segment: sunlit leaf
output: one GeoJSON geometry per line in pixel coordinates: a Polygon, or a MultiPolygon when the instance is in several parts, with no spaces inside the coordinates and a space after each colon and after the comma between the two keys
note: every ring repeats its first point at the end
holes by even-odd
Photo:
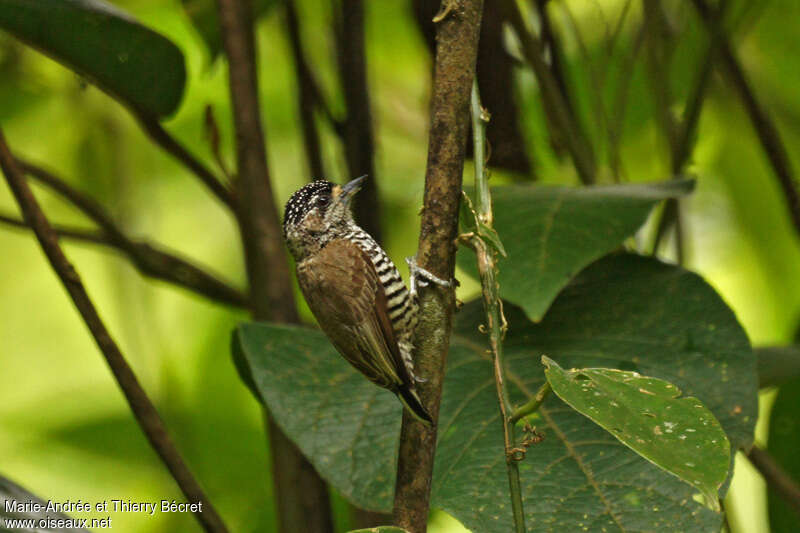
{"type": "Polygon", "coordinates": [[[114,6],[100,0],[0,0],[0,28],[63,63],[130,107],[145,114],[160,117],[173,113],[181,101],[186,77],[183,54],[171,41],[141,24],[114,6]]]}
{"type": "Polygon", "coordinates": [[[681,397],[681,392],[675,385],[660,379],[644,376],[634,372],[603,368],[591,368],[564,370],[554,361],[544,356],[543,362],[547,379],[553,390],[564,402],[608,431],[626,445],[650,461],[700,490],[711,507],[718,509],[717,492],[727,478],[731,452],[728,440],[720,424],[698,399],[693,397],[681,397]]]}

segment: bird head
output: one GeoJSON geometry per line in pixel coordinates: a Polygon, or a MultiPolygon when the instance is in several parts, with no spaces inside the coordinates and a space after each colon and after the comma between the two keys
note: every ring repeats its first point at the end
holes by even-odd
{"type": "Polygon", "coordinates": [[[342,186],[337,185],[325,180],[318,180],[310,183],[295,192],[286,204],[283,223],[284,238],[290,251],[298,262],[310,254],[320,249],[331,240],[343,234],[354,225],[351,209],[351,201],[361,187],[367,176],[361,176],[342,186]]]}

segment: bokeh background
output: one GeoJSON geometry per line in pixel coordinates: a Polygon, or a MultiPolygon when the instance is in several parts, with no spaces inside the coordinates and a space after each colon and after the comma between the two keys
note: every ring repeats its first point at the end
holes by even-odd
{"type": "MultiPolygon", "coordinates": [[[[0,225],[0,471],[45,498],[99,501],[114,498],[141,500],[180,499],[175,485],[145,441],[92,340],[30,233],[0,225]]],[[[141,276],[117,253],[91,245],[66,242],[66,249],[115,337],[162,414],[186,458],[233,531],[272,531],[274,522],[272,485],[259,406],[238,378],[229,353],[230,330],[247,315],[141,276]]],[[[133,118],[113,100],[52,60],[0,33],[0,123],[12,148],[20,155],[54,170],[103,203],[132,235],[160,242],[242,286],[246,280],[235,222],[191,175],[147,139],[133,118]]],[[[782,194],[738,99],[725,78],[714,72],[700,121],[689,171],[699,179],[696,192],[682,203],[687,242],[685,264],[705,276],[734,310],[755,345],[789,343],[800,319],[800,243],[789,219],[782,194]]],[[[376,169],[385,246],[396,262],[414,253],[425,168],[431,59],[408,2],[365,2],[368,70],[376,135],[376,169]]],[[[553,0],[548,7],[563,45],[567,77],[584,124],[601,159],[600,182],[614,181],[597,101],[613,116],[623,59],[630,54],[642,14],[640,3],[621,0],[553,0]],[[606,48],[607,37],[626,8],[626,20],[613,55],[606,48]]],[[[760,99],[777,124],[795,168],[800,168],[800,41],[797,37],[800,4],[794,0],[729,1],[734,47],[760,99]]],[[[177,43],[187,58],[188,83],[181,108],[163,125],[211,166],[212,156],[203,128],[205,107],[212,104],[221,132],[223,154],[233,166],[232,134],[225,61],[213,58],[178,0],[114,0],[115,4],[177,43]]],[[[278,204],[309,179],[300,135],[295,82],[280,1],[257,22],[260,88],[270,167],[278,204]]],[[[632,71],[619,142],[622,180],[651,181],[670,177],[669,156],[655,116],[650,75],[641,54],[632,71]]],[[[527,68],[514,70],[514,91],[532,175],[522,177],[495,169],[495,182],[534,178],[545,183],[578,183],[571,161],[551,148],[535,78],[527,68]]],[[[665,10],[677,36],[671,62],[664,66],[679,112],[708,40],[688,1],[665,1],[665,10]]],[[[307,55],[335,110],[343,106],[337,80],[329,0],[298,1],[307,55]]],[[[767,532],[764,484],[745,461],[739,459],[728,506],[733,532],[767,532]]],[[[165,532],[198,530],[191,516],[115,514],[114,527],[120,531],[165,532]]],[[[326,177],[338,182],[349,178],[339,140],[321,120],[326,177]]],[[[35,190],[51,220],[90,228],[83,216],[42,188],[35,190]]],[[[432,533],[460,532],[460,526],[442,513],[432,515],[432,533]]],[[[765,444],[771,393],[763,394],[757,441],[765,444]]],[[[16,206],[5,185],[0,186],[0,211],[16,214],[16,206]]],[[[334,494],[338,528],[347,528],[347,505],[334,494]]],[[[476,286],[465,281],[459,297],[468,298],[476,286]]],[[[646,227],[637,242],[646,245],[654,228],[646,227]]]]}

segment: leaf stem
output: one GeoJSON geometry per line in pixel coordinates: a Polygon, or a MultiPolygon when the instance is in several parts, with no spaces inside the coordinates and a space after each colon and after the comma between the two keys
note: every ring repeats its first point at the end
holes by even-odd
{"type": "MultiPolygon", "coordinates": [[[[499,293],[499,285],[496,278],[496,254],[477,233],[469,238],[468,242],[476,253],[487,324],[487,329],[494,370],[495,380],[502,418],[505,450],[514,525],[516,533],[525,533],[524,513],[518,463],[520,455],[516,444],[514,423],[511,414],[513,410],[506,385],[505,366],[503,358],[502,343],[507,326],[499,293]]],[[[492,206],[487,174],[485,166],[485,131],[488,118],[481,106],[477,82],[474,80],[471,95],[471,110],[473,129],[477,215],[480,221],[491,228],[492,216],[492,206]]]]}
{"type": "Polygon", "coordinates": [[[537,411],[540,406],[550,393],[552,390],[549,382],[545,381],[544,383],[533,397],[529,401],[515,409],[510,417],[511,423],[514,424],[523,418],[537,411]]]}

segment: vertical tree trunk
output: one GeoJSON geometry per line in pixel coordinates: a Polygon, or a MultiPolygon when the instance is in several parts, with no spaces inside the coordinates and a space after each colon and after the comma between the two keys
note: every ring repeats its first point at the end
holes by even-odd
{"type": "Polygon", "coordinates": [[[347,112],[344,128],[343,142],[350,178],[354,178],[365,174],[369,176],[355,201],[354,214],[358,223],[379,242],[383,241],[378,206],[377,178],[374,163],[374,139],[367,68],[365,42],[364,11],[363,0],[334,0],[334,10],[337,14],[335,25],[340,84],[344,96],[347,112]]]}
{"type": "MultiPolygon", "coordinates": [[[[451,279],[454,273],[459,204],[469,119],[469,107],[471,86],[474,79],[483,0],[462,0],[458,2],[445,0],[438,18],[436,56],[435,60],[425,192],[417,260],[420,266],[440,278],[451,279]]],[[[436,439],[436,426],[426,427],[404,412],[399,454],[394,511],[395,523],[413,533],[426,532],[436,439]]],[[[419,386],[421,398],[436,422],[438,418],[446,358],[448,352],[454,305],[454,290],[431,287],[422,291],[420,301],[420,321],[415,333],[415,363],[421,376],[429,380],[419,386]]]]}
{"type": "MultiPolygon", "coordinates": [[[[254,318],[279,322],[298,322],[279,218],[274,203],[267,163],[264,136],[260,120],[255,59],[252,10],[248,0],[219,0],[219,15],[224,45],[229,61],[229,80],[236,134],[238,178],[236,184],[236,198],[237,216],[244,248],[254,318]]],[[[278,502],[279,528],[282,533],[331,533],[333,529],[327,487],[310,464],[265,411],[266,424],[269,429],[275,492],[278,502]]]]}

